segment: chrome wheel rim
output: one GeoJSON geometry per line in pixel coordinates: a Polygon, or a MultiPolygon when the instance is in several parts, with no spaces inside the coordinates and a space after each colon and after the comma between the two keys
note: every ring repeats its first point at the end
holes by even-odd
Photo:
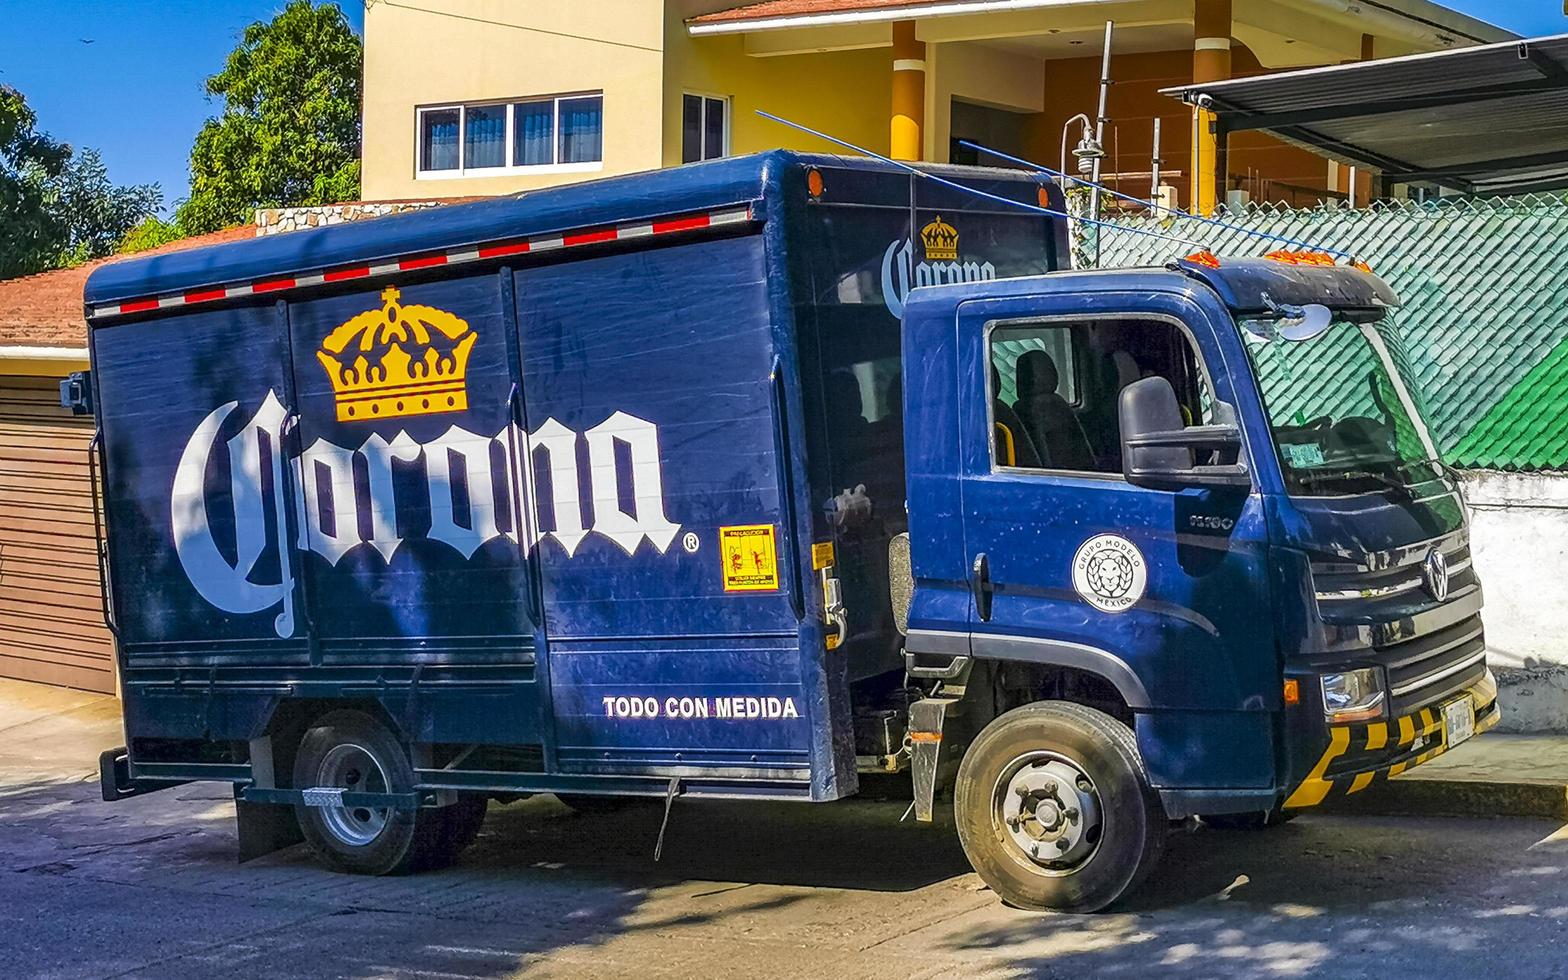
{"type": "Polygon", "coordinates": [[[1004,767],[993,789],[992,824],[1010,857],[1033,872],[1054,876],[1071,875],[1088,863],[1098,851],[1103,833],[1103,808],[1097,788],[1086,772],[1069,758],[1053,752],[1037,751],[1023,754],[1004,767]]]}
{"type": "MultiPolygon", "coordinates": [[[[387,777],[376,757],[368,750],[356,744],[348,743],[335,746],[327,752],[318,768],[317,786],[361,793],[389,793],[387,777]]],[[[321,808],[323,820],[328,831],[343,844],[356,847],[366,846],[376,840],[387,826],[391,809],[330,805],[321,808]]]]}

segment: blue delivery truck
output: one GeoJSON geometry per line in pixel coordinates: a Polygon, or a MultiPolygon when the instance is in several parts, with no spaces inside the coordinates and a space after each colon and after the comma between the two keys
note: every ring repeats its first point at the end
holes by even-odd
{"type": "Polygon", "coordinates": [[[1373,274],[1304,252],[1231,261],[1200,252],[1163,268],[1070,272],[1060,190],[1022,172],[936,167],[947,187],[873,161],[777,152],[108,265],[85,287],[93,367],[64,396],[97,419],[106,615],[116,638],[127,744],[100,760],[104,797],[114,800],[198,779],[233,784],[242,857],[304,839],[330,868],[375,875],[445,863],[474,837],[488,801],[550,791],[577,805],[637,795],[828,801],[854,795],[865,772],[909,772],[919,820],[951,791],[957,831],[975,869],[1005,900],[1033,909],[1098,910],[1132,889],[1156,861],[1173,820],[1261,826],[1418,765],[1497,721],[1464,504],[1427,431],[1392,314],[1398,298],[1373,274]]]}

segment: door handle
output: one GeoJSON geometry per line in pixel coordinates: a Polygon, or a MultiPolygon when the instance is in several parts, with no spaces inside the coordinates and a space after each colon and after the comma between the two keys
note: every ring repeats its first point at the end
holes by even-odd
{"type": "Polygon", "coordinates": [[[992,599],[994,592],[990,577],[989,560],[985,553],[978,553],[972,563],[971,587],[977,615],[983,621],[989,620],[991,616],[992,599]]]}

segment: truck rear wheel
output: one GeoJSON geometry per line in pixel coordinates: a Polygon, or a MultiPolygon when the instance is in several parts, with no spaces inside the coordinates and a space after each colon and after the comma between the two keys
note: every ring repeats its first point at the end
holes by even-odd
{"type": "Polygon", "coordinates": [[[1163,811],[1147,781],[1131,730],[1101,711],[1066,702],[1040,702],[1011,710],[991,722],[969,747],[960,766],[955,796],[956,827],[966,855],[982,879],[1008,903],[1024,909],[1087,912],[1102,910],[1135,888],[1162,853],[1167,826],[1163,811]]]}
{"type": "MultiPolygon", "coordinates": [[[[296,803],[296,813],[304,838],[320,862],[336,871],[370,875],[400,874],[413,870],[439,859],[448,818],[439,810],[351,807],[339,805],[311,806],[296,803]]],[[[407,753],[388,727],[363,712],[344,710],[330,712],[314,724],[301,741],[294,767],[294,787],[304,790],[318,788],[374,793],[408,793],[416,783],[407,753]]]]}

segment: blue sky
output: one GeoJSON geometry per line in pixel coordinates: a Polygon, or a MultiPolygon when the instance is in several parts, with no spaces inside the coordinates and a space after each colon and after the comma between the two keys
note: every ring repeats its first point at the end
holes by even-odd
{"type": "MultiPolygon", "coordinates": [[[[188,192],[186,163],[193,138],[203,121],[218,110],[202,93],[203,78],[219,69],[247,23],[268,18],[283,6],[283,0],[0,0],[0,82],[20,89],[39,116],[40,128],[71,144],[99,148],[114,180],[121,183],[160,182],[168,205],[188,192]]],[[[1561,0],[1447,0],[1449,6],[1528,36],[1568,32],[1561,0]]],[[[346,0],[341,4],[357,30],[363,27],[363,0],[346,0]]]]}

